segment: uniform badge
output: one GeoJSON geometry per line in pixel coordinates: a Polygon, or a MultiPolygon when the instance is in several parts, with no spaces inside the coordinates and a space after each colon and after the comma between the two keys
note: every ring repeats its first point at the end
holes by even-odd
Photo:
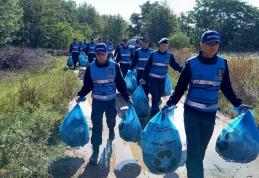
{"type": "Polygon", "coordinates": [[[221,78],[222,78],[224,73],[224,69],[222,68],[218,68],[217,71],[217,76],[221,78]]]}
{"type": "Polygon", "coordinates": [[[114,75],[114,70],[112,69],[108,69],[108,78],[112,78],[114,75]]]}

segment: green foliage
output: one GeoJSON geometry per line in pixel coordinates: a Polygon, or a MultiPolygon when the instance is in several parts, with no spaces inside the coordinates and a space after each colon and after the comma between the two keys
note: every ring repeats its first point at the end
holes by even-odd
{"type": "Polygon", "coordinates": [[[119,43],[123,37],[127,36],[127,22],[119,15],[113,16],[109,15],[106,15],[102,16],[104,23],[102,29],[102,36],[104,40],[113,39],[113,40],[115,43],[119,43]]]}
{"type": "Polygon", "coordinates": [[[203,32],[209,29],[217,30],[221,34],[222,46],[225,49],[232,50],[243,50],[241,51],[254,50],[259,49],[259,9],[251,6],[242,1],[238,0],[196,0],[196,4],[193,10],[186,15],[182,15],[180,19],[180,26],[182,31],[187,33],[187,35],[192,37],[192,41],[194,45],[198,45],[199,40],[202,33],[203,32]]]}
{"type": "Polygon", "coordinates": [[[1,3],[0,10],[0,45],[4,45],[9,42],[10,42],[15,38],[14,33],[18,31],[20,29],[21,25],[21,21],[22,11],[18,4],[18,0],[0,0],[0,5],[1,3]]]}
{"type": "Polygon", "coordinates": [[[169,4],[163,3],[159,4],[158,2],[152,3],[148,1],[139,7],[141,7],[141,13],[139,14],[133,14],[131,17],[131,25],[129,29],[130,30],[130,34],[138,35],[139,31],[142,35],[146,35],[150,37],[152,43],[156,43],[163,37],[168,37],[169,35],[170,34],[175,32],[177,27],[177,21],[176,17],[170,9],[168,5],[169,4]]]}
{"type": "Polygon", "coordinates": [[[178,32],[174,34],[170,37],[169,41],[170,39],[170,43],[171,47],[178,49],[181,49],[185,47],[189,47],[190,45],[190,40],[185,34],[181,32],[178,32]]]}
{"type": "Polygon", "coordinates": [[[0,105],[1,109],[0,114],[0,170],[6,170],[13,177],[48,177],[48,168],[54,160],[63,155],[64,149],[64,145],[60,143],[58,133],[58,128],[61,121],[66,112],[66,105],[79,87],[79,83],[72,71],[64,71],[65,59],[63,58],[53,60],[51,68],[43,68],[39,71],[22,72],[17,75],[13,74],[12,76],[0,81],[1,94],[0,95],[0,105]]]}

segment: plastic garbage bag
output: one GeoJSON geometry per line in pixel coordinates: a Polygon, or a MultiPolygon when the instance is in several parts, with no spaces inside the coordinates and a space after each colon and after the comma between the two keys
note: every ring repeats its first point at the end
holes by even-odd
{"type": "Polygon", "coordinates": [[[169,74],[167,74],[165,84],[165,90],[163,96],[170,96],[171,95],[172,87],[172,82],[170,78],[169,74]]]}
{"type": "Polygon", "coordinates": [[[149,104],[148,99],[141,85],[139,85],[132,95],[132,97],[133,105],[137,114],[140,118],[143,118],[149,116],[150,108],[149,104]]]}
{"type": "Polygon", "coordinates": [[[78,103],[76,105],[68,114],[65,118],[63,122],[60,126],[59,130],[61,137],[62,140],[67,144],[72,147],[83,146],[89,141],[89,134],[88,125],[85,117],[78,103]]]}
{"type": "Polygon", "coordinates": [[[148,168],[150,172],[157,174],[163,174],[168,173],[177,169],[181,160],[182,152],[182,146],[180,138],[178,131],[172,122],[172,108],[168,108],[167,110],[161,111],[154,116],[150,121],[145,128],[143,132],[143,140],[142,147],[143,159],[145,164],[148,168]]]}
{"type": "Polygon", "coordinates": [[[67,66],[70,67],[74,66],[73,65],[73,63],[72,56],[68,56],[67,62],[67,66]]]}
{"type": "Polygon", "coordinates": [[[142,128],[139,121],[138,117],[132,104],[126,112],[124,116],[119,125],[119,131],[120,137],[126,141],[133,142],[137,142],[141,140],[142,138],[142,128]]]}
{"type": "Polygon", "coordinates": [[[110,57],[109,60],[113,62],[116,62],[114,58],[110,57]]]}
{"type": "Polygon", "coordinates": [[[134,70],[133,68],[133,73],[136,78],[137,78],[137,72],[136,67],[134,70]]]}
{"type": "Polygon", "coordinates": [[[249,112],[243,113],[241,114],[237,117],[224,128],[220,134],[217,139],[216,146],[215,148],[217,153],[225,160],[227,161],[239,163],[247,163],[252,161],[255,160],[259,152],[259,132],[256,126],[255,120],[253,116],[253,114],[251,110],[247,111],[249,112]]]}
{"type": "Polygon", "coordinates": [[[87,67],[89,64],[88,57],[81,53],[79,57],[79,65],[82,67],[87,67]]]}
{"type": "Polygon", "coordinates": [[[124,80],[125,80],[127,86],[127,90],[132,93],[134,92],[137,87],[137,81],[133,71],[129,71],[126,75],[124,80]]]}

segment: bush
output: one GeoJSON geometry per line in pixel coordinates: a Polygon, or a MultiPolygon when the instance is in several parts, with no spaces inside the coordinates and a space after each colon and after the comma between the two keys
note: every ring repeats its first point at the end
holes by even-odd
{"type": "Polygon", "coordinates": [[[45,50],[41,49],[20,48],[11,47],[5,47],[1,49],[0,50],[0,70],[3,69],[31,69],[36,67],[37,66],[44,64],[46,65],[50,56],[45,50]]]}
{"type": "Polygon", "coordinates": [[[187,37],[184,33],[180,32],[178,32],[174,34],[170,37],[169,42],[170,40],[170,44],[173,48],[180,49],[187,47],[191,46],[190,45],[190,41],[189,37],[187,37]]]}

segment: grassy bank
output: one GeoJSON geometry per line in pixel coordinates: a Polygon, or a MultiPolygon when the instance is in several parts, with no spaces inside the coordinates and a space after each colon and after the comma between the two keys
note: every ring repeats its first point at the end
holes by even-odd
{"type": "Polygon", "coordinates": [[[0,129],[0,177],[7,172],[10,177],[48,177],[48,167],[55,159],[62,156],[65,147],[60,141],[58,134],[58,127],[66,112],[66,107],[68,102],[76,93],[80,85],[76,76],[72,71],[64,69],[66,62],[66,58],[51,58],[49,63],[40,67],[40,69],[27,71],[6,72],[6,76],[0,79],[0,129]]]}
{"type": "MultiPolygon", "coordinates": [[[[233,88],[237,96],[241,98],[245,104],[252,105],[254,109],[254,114],[257,119],[257,123],[259,126],[259,74],[258,76],[259,70],[259,56],[255,56],[254,54],[235,54],[223,53],[222,56],[228,60],[228,64],[230,72],[230,76],[233,88]]],[[[233,119],[236,115],[233,110],[233,106],[224,96],[220,91],[219,111],[227,115],[233,119]]],[[[177,60],[183,65],[184,65],[185,60],[192,56],[197,54],[193,50],[185,49],[180,50],[172,50],[177,60]]],[[[173,84],[173,89],[176,85],[177,81],[179,77],[179,73],[174,71],[174,69],[169,71],[173,84]]]]}

